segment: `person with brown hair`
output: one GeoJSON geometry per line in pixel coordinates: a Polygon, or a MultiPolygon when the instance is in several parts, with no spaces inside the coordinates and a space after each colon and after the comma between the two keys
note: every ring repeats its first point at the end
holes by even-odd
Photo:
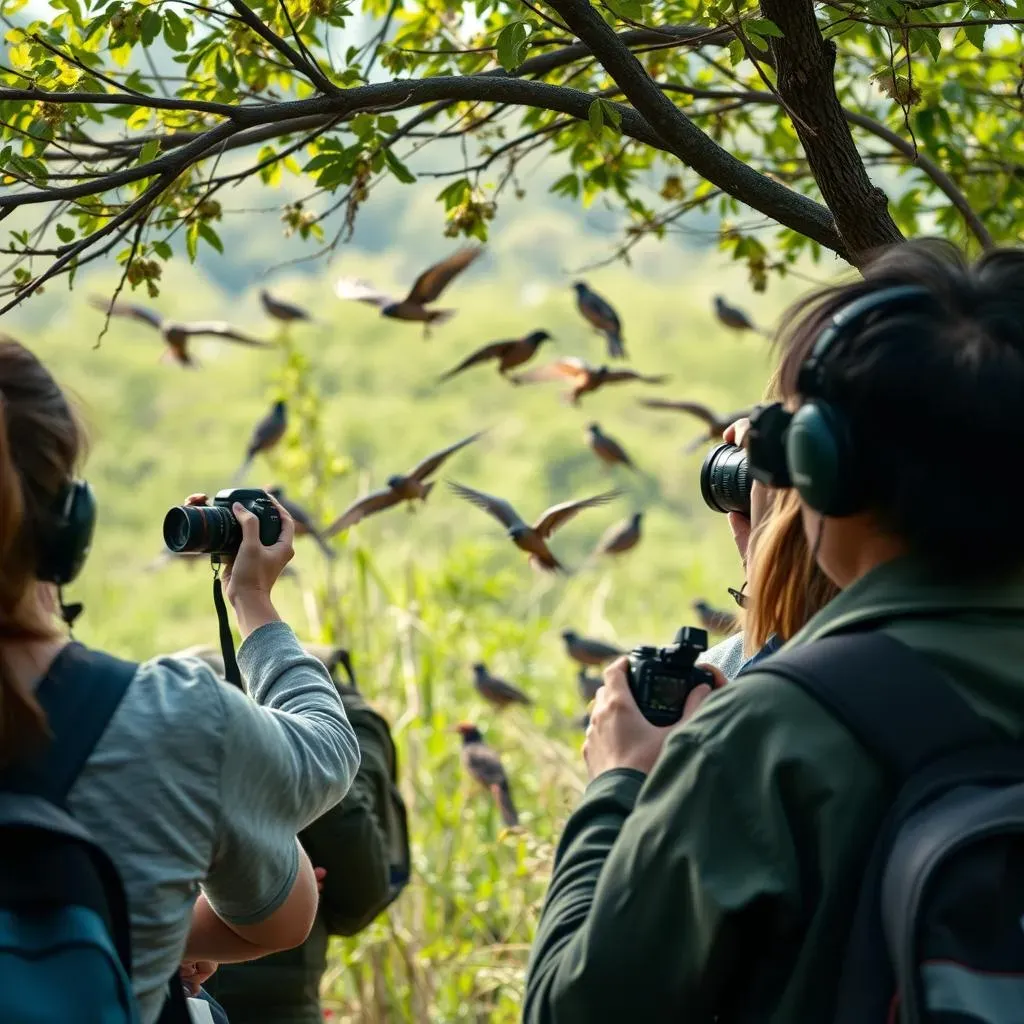
{"type": "Polygon", "coordinates": [[[69,641],[57,623],[60,587],[72,581],[86,558],[95,515],[95,500],[87,484],[74,477],[84,451],[84,434],[69,402],[47,369],[27,348],[8,338],[0,338],[0,791],[27,765],[42,775],[76,743],[76,709],[85,717],[93,693],[110,693],[103,672],[125,678],[104,728],[73,774],[65,805],[112,862],[126,897],[131,953],[131,983],[142,1024],[155,1024],[185,960],[190,978],[200,983],[218,963],[245,960],[297,945],[306,938],[317,912],[317,887],[312,866],[295,835],[345,795],[359,766],[359,748],[333,682],[322,664],[306,654],[271,602],[274,583],[292,556],[293,523],[281,506],[282,537],[270,547],[260,544],[257,518],[235,505],[244,540],[223,579],[243,640],[237,656],[249,693],[222,684],[199,659],[158,658],[135,667],[69,641]]]}

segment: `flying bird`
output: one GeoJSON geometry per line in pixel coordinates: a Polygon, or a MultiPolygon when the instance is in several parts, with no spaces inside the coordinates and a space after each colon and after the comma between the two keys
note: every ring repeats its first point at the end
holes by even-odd
{"type": "Polygon", "coordinates": [[[425,308],[431,303],[436,301],[454,278],[472,264],[483,253],[483,247],[476,246],[462,248],[444,260],[431,266],[418,277],[406,297],[400,300],[379,291],[365,279],[343,278],[336,283],[336,294],[342,299],[359,301],[378,307],[382,316],[407,321],[424,323],[424,337],[429,337],[429,325],[449,320],[457,311],[449,309],[433,310],[425,308]]]}
{"type": "Polygon", "coordinates": [[[582,666],[602,667],[625,653],[621,649],[598,640],[581,636],[573,630],[567,629],[561,633],[567,655],[582,666]]]}
{"type": "Polygon", "coordinates": [[[725,326],[737,332],[752,331],[770,337],[770,333],[753,322],[747,313],[738,307],[731,305],[722,295],[715,295],[714,300],[714,311],[719,321],[725,326]]]}
{"type": "Polygon", "coordinates": [[[267,492],[271,495],[283,506],[292,518],[295,524],[295,537],[308,536],[312,537],[327,558],[333,560],[336,555],[315,523],[310,513],[303,507],[286,496],[282,487],[267,488],[267,492]]]}
{"type": "Polygon", "coordinates": [[[532,705],[533,701],[523,692],[505,680],[491,674],[484,663],[478,663],[473,666],[474,678],[474,685],[478,693],[489,703],[500,709],[512,704],[532,705]]]}
{"type": "Polygon", "coordinates": [[[736,616],[730,612],[717,609],[702,599],[693,602],[693,607],[697,614],[702,627],[710,633],[724,635],[734,633],[738,628],[738,622],[736,616]]]}
{"type": "Polygon", "coordinates": [[[546,330],[537,330],[519,339],[496,341],[488,344],[477,350],[439,378],[439,383],[449,380],[471,367],[490,361],[497,361],[499,374],[504,378],[508,371],[529,361],[536,353],[541,344],[552,337],[546,330]]]}
{"type": "Polygon", "coordinates": [[[312,321],[313,318],[310,313],[301,307],[283,300],[278,299],[273,296],[265,289],[261,289],[259,295],[264,311],[272,318],[285,323],[304,321],[312,321]]]}
{"type": "Polygon", "coordinates": [[[600,539],[595,549],[595,555],[619,555],[627,552],[636,547],[641,538],[641,529],[643,516],[643,512],[638,512],[622,522],[612,526],[600,539]]]}
{"type": "Polygon", "coordinates": [[[566,357],[539,368],[516,375],[512,379],[517,383],[525,384],[559,380],[568,381],[571,386],[564,396],[572,405],[578,405],[582,396],[597,390],[606,384],[637,382],[655,385],[664,383],[670,378],[666,375],[644,375],[629,369],[612,370],[607,366],[593,367],[577,357],[566,357]]]}
{"type": "Polygon", "coordinates": [[[462,737],[461,761],[468,774],[482,786],[491,792],[496,802],[504,824],[508,827],[515,827],[518,823],[518,815],[511,794],[508,779],[497,752],[485,743],[479,729],[472,723],[462,723],[454,728],[462,737]]]}
{"type": "Polygon", "coordinates": [[[236,484],[244,477],[250,465],[257,454],[267,452],[277,445],[285,433],[287,426],[287,408],[285,400],[278,400],[274,404],[270,412],[258,422],[253,431],[246,452],[245,460],[235,475],[236,484]]]}
{"type": "Polygon", "coordinates": [[[586,668],[581,666],[578,671],[577,680],[577,685],[580,696],[584,704],[587,705],[595,698],[598,690],[603,684],[603,678],[599,675],[591,675],[587,672],[586,668]]]}
{"type": "Polygon", "coordinates": [[[685,449],[687,453],[693,453],[706,443],[719,440],[727,427],[737,420],[749,416],[752,410],[748,408],[733,411],[724,415],[717,413],[707,406],[697,402],[654,399],[642,399],[640,404],[651,409],[679,412],[690,415],[704,422],[707,426],[707,432],[698,436],[685,449]]]}
{"type": "Polygon", "coordinates": [[[606,504],[619,496],[622,492],[614,490],[585,499],[557,504],[546,510],[532,526],[526,524],[510,503],[504,500],[450,481],[448,486],[458,495],[489,514],[505,526],[509,536],[517,547],[528,554],[532,565],[549,572],[567,572],[565,568],[550,551],[547,541],[559,528],[571,520],[582,510],[606,504]]]}
{"type": "Polygon", "coordinates": [[[181,322],[165,318],[155,311],[133,303],[113,302],[105,298],[93,297],[89,300],[93,307],[108,315],[135,320],[159,331],[167,347],[167,354],[180,365],[193,368],[196,364],[187,346],[192,337],[211,337],[234,342],[251,347],[270,347],[268,342],[255,339],[241,332],[226,322],[214,321],[181,322]]]}
{"type": "Polygon", "coordinates": [[[425,458],[406,475],[393,475],[387,479],[385,488],[372,493],[354,502],[325,532],[325,537],[330,538],[358,523],[369,516],[399,504],[404,501],[411,503],[417,500],[425,502],[436,481],[427,481],[449,457],[478,439],[485,431],[479,431],[425,458]]]}
{"type": "Polygon", "coordinates": [[[623,465],[632,470],[636,471],[636,466],[620,443],[602,431],[598,423],[594,422],[587,425],[588,444],[590,448],[599,459],[607,465],[623,465]]]}
{"type": "Polygon", "coordinates": [[[609,358],[626,358],[626,353],[622,333],[621,321],[613,307],[603,298],[592,290],[583,282],[576,282],[573,287],[576,293],[577,307],[582,316],[606,338],[609,358]]]}

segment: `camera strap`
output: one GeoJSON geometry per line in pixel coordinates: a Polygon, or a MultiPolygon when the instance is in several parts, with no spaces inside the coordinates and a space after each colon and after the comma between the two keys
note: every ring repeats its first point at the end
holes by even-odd
{"type": "Polygon", "coordinates": [[[222,657],[224,664],[224,676],[227,681],[240,689],[245,690],[241,677],[235,654],[234,640],[227,614],[224,598],[219,564],[214,564],[213,597],[218,620],[219,636],[222,657]]]}

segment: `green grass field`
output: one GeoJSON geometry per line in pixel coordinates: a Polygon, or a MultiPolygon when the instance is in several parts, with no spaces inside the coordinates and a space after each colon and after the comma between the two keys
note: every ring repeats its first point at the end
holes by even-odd
{"type": "MultiPolygon", "coordinates": [[[[636,405],[642,395],[701,399],[723,408],[758,399],[771,363],[766,341],[729,335],[711,317],[710,294],[727,290],[769,324],[804,284],[787,281],[763,296],[748,296],[742,272],[714,254],[702,259],[669,246],[646,250],[633,269],[617,266],[588,274],[588,281],[618,306],[635,368],[674,376],[666,388],[619,387],[588,396],[579,410],[560,402],[558,385],[512,388],[484,367],[437,389],[434,378],[478,344],[545,326],[556,337],[539,358],[571,353],[600,362],[603,342],[578,317],[568,279],[536,272],[529,254],[540,246],[570,267],[580,244],[563,221],[534,222],[535,231],[512,230],[446,296],[460,314],[425,343],[417,327],[379,320],[371,308],[335,300],[328,275],[275,281],[276,292],[317,309],[322,322],[291,332],[322,395],[321,428],[335,456],[314,479],[294,444],[253,466],[250,483],[299,482],[291,497],[320,503],[324,517],[436,448],[486,426],[490,434],[454,458],[439,475],[504,495],[529,518],[554,501],[595,493],[613,483],[627,492],[615,505],[582,514],[551,545],[571,566],[579,566],[605,528],[639,508],[649,511],[643,543],[620,562],[595,564],[564,581],[540,577],[504,538],[499,525],[440,485],[415,516],[394,509],[341,537],[331,576],[313,543],[298,541],[297,580],[282,580],[274,596],[301,638],[316,639],[331,622],[354,653],[363,689],[394,724],[414,844],[415,880],[390,914],[352,942],[339,943],[324,991],[335,1020],[347,1021],[512,1021],[518,1018],[525,964],[557,836],[584,786],[574,669],[563,654],[558,631],[567,626],[619,643],[668,642],[678,625],[693,622],[689,602],[701,595],[723,605],[742,574],[725,521],[702,507],[696,482],[702,455],[680,454],[699,425],[636,405]],[[505,835],[487,796],[462,778],[452,724],[474,718],[503,757],[522,816],[522,830],[505,835]],[[469,665],[480,659],[534,696],[536,706],[495,715],[474,695],[469,665]],[[584,425],[594,419],[621,441],[643,472],[608,473],[583,444],[584,425]]],[[[226,487],[242,456],[251,424],[264,413],[280,382],[284,355],[206,342],[195,347],[202,368],[192,373],[160,360],[160,339],[146,328],[116,321],[98,349],[93,347],[103,317],[85,305],[88,293],[113,288],[113,269],[45,299],[46,316],[34,312],[4,326],[34,348],[82,400],[93,438],[87,471],[103,508],[95,549],[72,597],[86,602],[78,638],[137,659],[217,639],[208,567],[172,565],[153,572],[164,511],[193,491],[226,487]]],[[[222,316],[271,337],[253,290],[242,300],[228,301],[201,272],[173,264],[157,307],[182,319],[222,316]]],[[[451,245],[438,241],[435,251],[391,260],[345,252],[338,271],[399,283],[451,245]]]]}

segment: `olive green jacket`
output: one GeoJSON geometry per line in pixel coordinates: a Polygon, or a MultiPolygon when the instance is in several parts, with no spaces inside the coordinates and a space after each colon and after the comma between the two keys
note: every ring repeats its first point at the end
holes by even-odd
{"type": "Polygon", "coordinates": [[[361,749],[361,766],[345,799],[302,832],[299,837],[314,866],[327,869],[317,918],[309,938],[301,946],[251,962],[221,966],[204,987],[227,1011],[231,1024],[323,1024],[318,991],[325,968],[329,934],[356,935],[388,905],[396,892],[395,873],[408,872],[408,842],[403,809],[395,794],[395,751],[387,725],[354,689],[338,685],[344,705],[361,749]]]}
{"type": "MultiPolygon", "coordinates": [[[[671,735],[649,778],[629,768],[612,770],[594,779],[564,830],[528,969],[524,1010],[526,1024],[601,1024],[754,1020],[766,1024],[826,1024],[833,1008],[834,992],[866,857],[892,793],[877,766],[851,735],[799,686],[755,668],[710,697],[695,716],[671,735]]],[[[1024,580],[992,588],[954,589],[931,580],[908,559],[880,566],[839,595],[790,642],[795,647],[841,630],[879,628],[935,661],[975,709],[1015,738],[1024,734],[1024,580]]]]}

